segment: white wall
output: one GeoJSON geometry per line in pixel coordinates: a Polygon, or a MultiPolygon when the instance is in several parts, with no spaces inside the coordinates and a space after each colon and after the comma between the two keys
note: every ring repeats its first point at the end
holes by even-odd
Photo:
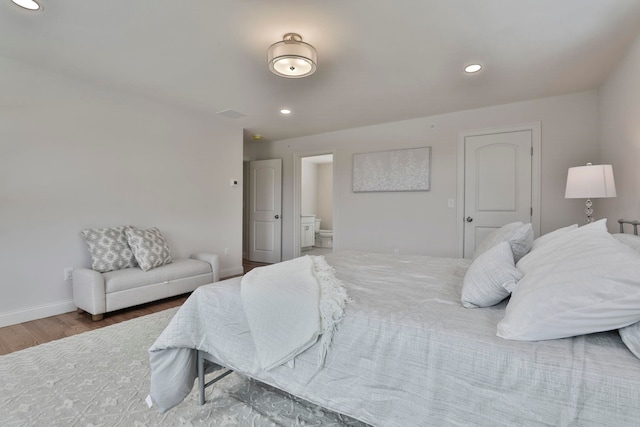
{"type": "Polygon", "coordinates": [[[582,221],[582,201],[563,199],[568,166],[584,164],[597,157],[597,91],[589,91],[562,96],[542,99],[340,131],[256,145],[257,159],[283,158],[283,260],[293,257],[293,197],[294,153],[300,156],[321,152],[334,152],[334,249],[355,249],[390,253],[397,247],[402,253],[444,256],[457,256],[457,218],[456,209],[447,208],[447,199],[456,198],[458,134],[463,131],[540,121],[542,126],[541,229],[543,233],[568,224],[582,221]],[[421,146],[432,146],[432,190],[427,192],[353,193],[351,189],[352,155],[356,153],[421,146]]]}
{"type": "Polygon", "coordinates": [[[302,159],[301,176],[301,205],[300,209],[301,215],[317,215],[318,189],[318,165],[304,158],[302,159]]]}
{"type": "Polygon", "coordinates": [[[316,163],[312,161],[312,157],[305,157],[301,159],[301,193],[300,197],[301,205],[301,215],[314,215],[318,218],[322,219],[322,229],[332,229],[333,219],[333,165],[330,163],[316,163]]]}
{"type": "Polygon", "coordinates": [[[332,230],[333,226],[333,163],[323,163],[318,165],[318,189],[317,216],[322,220],[321,225],[321,229],[326,230],[332,230]]]}
{"type": "Polygon", "coordinates": [[[0,127],[0,265],[1,270],[0,326],[73,310],[71,282],[62,280],[65,267],[90,266],[90,256],[79,233],[81,229],[114,226],[126,224],[142,227],[157,226],[167,238],[173,257],[185,257],[196,250],[220,254],[222,276],[241,273],[242,186],[230,187],[229,178],[242,179],[243,130],[216,124],[209,118],[171,108],[130,95],[33,69],[0,57],[0,66],[3,70],[0,127]],[[224,256],[224,247],[230,248],[230,256],[224,256]]]}
{"type": "Polygon", "coordinates": [[[618,232],[617,218],[640,220],[640,77],[640,35],[629,49],[624,58],[611,73],[601,87],[599,93],[600,143],[600,157],[601,163],[613,165],[617,194],[616,198],[597,200],[598,204],[595,208],[595,214],[599,217],[607,217],[610,231],[618,232]]]}

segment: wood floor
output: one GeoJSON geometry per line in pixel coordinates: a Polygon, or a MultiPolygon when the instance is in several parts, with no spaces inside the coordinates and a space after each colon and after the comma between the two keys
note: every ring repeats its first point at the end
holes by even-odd
{"type": "MultiPolygon", "coordinates": [[[[0,356],[16,351],[58,339],[70,336],[150,314],[181,305],[190,294],[186,294],[163,300],[105,314],[104,319],[96,322],[92,321],[89,314],[85,313],[72,312],[0,328],[0,356]]],[[[261,263],[257,263],[244,260],[243,265],[245,274],[253,268],[265,265],[261,263]]]]}

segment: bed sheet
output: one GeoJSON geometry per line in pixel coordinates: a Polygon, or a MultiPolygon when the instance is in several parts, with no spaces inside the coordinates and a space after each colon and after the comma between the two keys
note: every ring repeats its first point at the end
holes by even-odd
{"type": "Polygon", "coordinates": [[[327,262],[336,269],[336,277],[342,280],[352,301],[348,304],[322,369],[317,368],[317,344],[297,357],[294,368],[282,366],[266,372],[260,368],[240,299],[240,277],[201,287],[188,299],[150,350],[151,374],[151,393],[154,403],[163,411],[179,403],[192,388],[195,375],[195,348],[207,351],[221,364],[322,406],[374,425],[387,426],[430,425],[636,425],[640,416],[640,361],[625,347],[616,331],[566,339],[538,342],[509,341],[496,337],[496,324],[503,318],[505,302],[491,308],[467,309],[460,304],[461,283],[470,262],[462,259],[342,252],[325,256],[327,262]]]}

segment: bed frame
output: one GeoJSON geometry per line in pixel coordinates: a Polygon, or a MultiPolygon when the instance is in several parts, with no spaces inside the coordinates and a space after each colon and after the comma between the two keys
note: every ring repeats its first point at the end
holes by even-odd
{"type": "Polygon", "coordinates": [[[634,234],[634,235],[638,236],[638,225],[640,225],[640,221],[636,220],[630,221],[622,219],[619,219],[618,221],[620,228],[620,233],[624,233],[624,224],[629,224],[633,226],[634,234]]]}
{"type": "Polygon", "coordinates": [[[214,384],[233,372],[230,368],[205,384],[205,374],[226,368],[214,362],[213,361],[213,357],[207,352],[201,350],[197,350],[197,369],[199,393],[199,405],[204,405],[205,401],[205,389],[214,384]]]}

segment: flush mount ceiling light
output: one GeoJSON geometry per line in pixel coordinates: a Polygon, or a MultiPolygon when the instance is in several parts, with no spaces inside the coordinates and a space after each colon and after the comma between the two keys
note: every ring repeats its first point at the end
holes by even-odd
{"type": "Polygon", "coordinates": [[[268,59],[269,69],[275,74],[282,77],[291,78],[299,78],[309,76],[315,72],[317,65],[317,52],[315,48],[308,43],[302,42],[302,38],[299,34],[293,33],[288,33],[283,36],[283,41],[275,43],[268,48],[268,59]]]}
{"type": "Polygon", "coordinates": [[[469,64],[471,65],[467,65],[464,70],[467,73],[475,73],[481,70],[482,69],[482,65],[478,64],[469,64]]]}
{"type": "Polygon", "coordinates": [[[282,109],[281,108],[280,113],[284,115],[288,115],[291,114],[292,111],[289,109],[288,109],[284,108],[286,109],[282,109]]]}
{"type": "Polygon", "coordinates": [[[32,0],[12,0],[13,3],[23,8],[34,11],[42,9],[41,8],[41,7],[36,1],[32,0]]]}

